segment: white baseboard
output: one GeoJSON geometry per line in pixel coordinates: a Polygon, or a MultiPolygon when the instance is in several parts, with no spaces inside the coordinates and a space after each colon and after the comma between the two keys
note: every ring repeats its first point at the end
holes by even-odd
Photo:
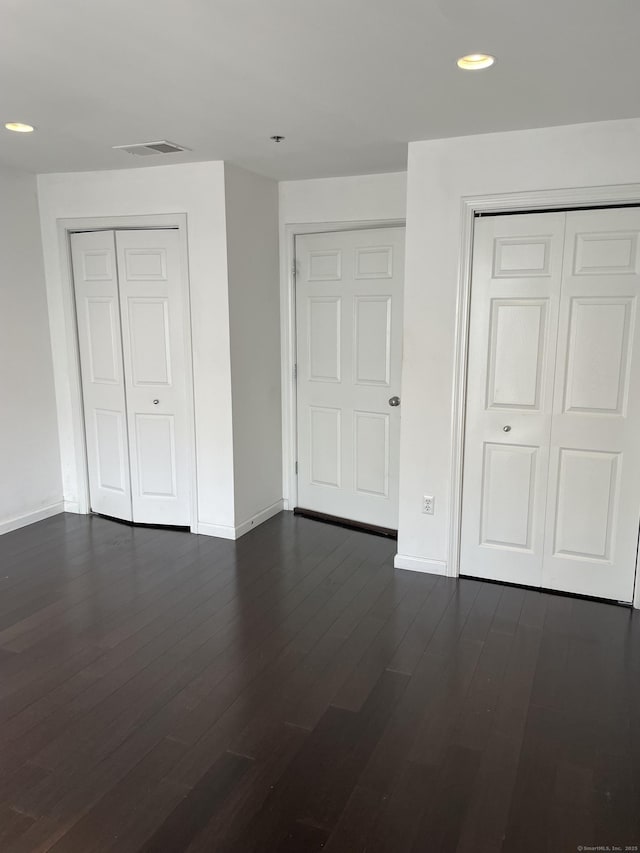
{"type": "Polygon", "coordinates": [[[192,531],[197,534],[233,540],[237,538],[234,526],[220,525],[202,522],[198,522],[196,526],[192,531]]]}
{"type": "Polygon", "coordinates": [[[0,535],[23,527],[64,512],[64,503],[60,501],[55,503],[18,516],[0,521],[0,535]]]}
{"type": "Polygon", "coordinates": [[[199,534],[234,540],[239,538],[250,530],[271,518],[283,510],[283,501],[279,500],[250,518],[236,526],[218,525],[202,522],[198,522],[195,532],[199,534]]]}
{"type": "Polygon", "coordinates": [[[396,554],[394,561],[395,568],[438,575],[447,576],[447,563],[444,561],[440,561],[414,556],[400,554],[396,554]]]}
{"type": "Polygon", "coordinates": [[[281,499],[258,513],[239,525],[235,528],[237,538],[243,535],[253,528],[268,520],[283,510],[283,500],[281,499]]]}
{"type": "Polygon", "coordinates": [[[76,501],[72,501],[64,500],[64,512],[67,512],[75,514],[89,514],[81,510],[79,503],[76,501]]]}

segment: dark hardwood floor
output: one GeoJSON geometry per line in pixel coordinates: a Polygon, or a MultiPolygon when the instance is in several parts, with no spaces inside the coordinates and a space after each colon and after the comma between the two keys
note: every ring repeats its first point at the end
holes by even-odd
{"type": "Polygon", "coordinates": [[[288,515],[278,516],[235,543],[172,531],[131,528],[99,518],[60,516],[0,537],[0,852],[115,853],[309,853],[322,850],[332,853],[529,853],[561,853],[603,845],[640,846],[640,614],[620,607],[469,580],[456,581],[392,569],[393,541],[288,515]]]}

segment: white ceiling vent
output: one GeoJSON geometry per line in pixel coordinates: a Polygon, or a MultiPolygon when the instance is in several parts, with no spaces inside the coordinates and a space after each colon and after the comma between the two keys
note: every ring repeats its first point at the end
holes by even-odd
{"type": "Polygon", "coordinates": [[[167,154],[176,153],[184,151],[189,151],[190,149],[165,140],[160,141],[127,145],[112,146],[116,150],[121,150],[133,155],[144,156],[158,154],[167,154]]]}

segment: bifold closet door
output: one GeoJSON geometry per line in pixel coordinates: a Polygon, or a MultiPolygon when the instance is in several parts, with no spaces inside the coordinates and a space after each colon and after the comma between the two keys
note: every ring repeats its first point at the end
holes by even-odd
{"type": "Polygon", "coordinates": [[[133,517],[129,468],[129,455],[118,282],[114,231],[97,231],[71,235],[72,259],[80,356],[91,509],[95,512],[131,521],[133,517]]]}
{"type": "Polygon", "coordinates": [[[185,343],[185,310],[178,231],[157,229],[73,234],[72,245],[88,449],[91,507],[95,511],[141,523],[183,525],[190,524],[189,429],[187,390],[188,362],[185,343]]]}
{"type": "Polygon", "coordinates": [[[476,222],[473,259],[460,569],[465,574],[629,602],[633,597],[640,516],[640,333],[636,308],[640,297],[640,209],[632,208],[489,217],[476,222]]]}
{"type": "Polygon", "coordinates": [[[475,221],[467,392],[460,570],[462,574],[540,587],[542,583],[545,509],[558,317],[565,219],[562,213],[480,218],[475,221]]]}
{"type": "Polygon", "coordinates": [[[116,231],[116,240],[126,391],[126,405],[129,443],[133,518],[135,522],[188,525],[190,520],[189,449],[187,406],[187,365],[185,341],[185,313],[178,230],[116,231]]]}
{"type": "Polygon", "coordinates": [[[544,565],[542,586],[628,602],[633,598],[640,512],[640,330],[638,320],[638,301],[640,297],[640,212],[639,208],[567,212],[548,484],[544,565]]]}

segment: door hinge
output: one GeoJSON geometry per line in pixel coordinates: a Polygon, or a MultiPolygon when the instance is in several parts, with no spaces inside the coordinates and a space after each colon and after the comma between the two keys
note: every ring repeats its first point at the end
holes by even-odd
{"type": "Polygon", "coordinates": [[[292,264],[292,275],[294,279],[296,278],[297,274],[297,264],[295,260],[294,260],[292,264]]]}
{"type": "Polygon", "coordinates": [[[298,367],[296,362],[293,367],[293,375],[294,381],[297,380],[298,372],[298,367]]]}
{"type": "Polygon", "coordinates": [[[298,472],[298,463],[296,460],[295,465],[295,473],[297,476],[298,472]]]}

